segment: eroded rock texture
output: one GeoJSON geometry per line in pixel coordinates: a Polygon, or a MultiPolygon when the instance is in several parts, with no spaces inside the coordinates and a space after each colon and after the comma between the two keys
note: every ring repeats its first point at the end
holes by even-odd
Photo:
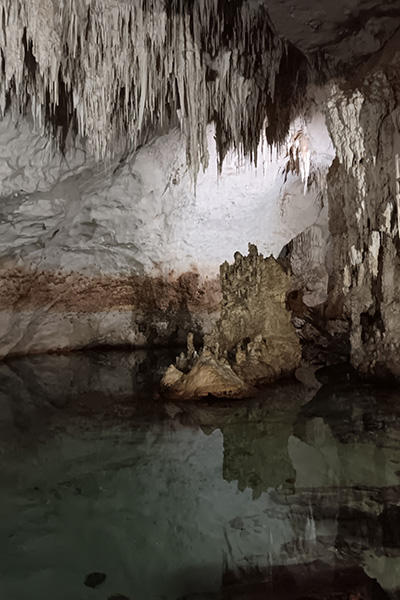
{"type": "Polygon", "coordinates": [[[298,365],[300,358],[300,345],[291,321],[291,316],[286,307],[286,297],[290,287],[290,278],[280,263],[272,257],[266,258],[259,254],[256,247],[250,244],[248,257],[244,257],[236,252],[234,264],[230,265],[226,262],[220,268],[222,296],[221,315],[211,335],[205,339],[205,344],[213,350],[217,357],[234,359],[234,369],[242,378],[251,383],[272,381],[293,371],[298,365]]]}
{"type": "Polygon", "coordinates": [[[53,129],[65,147],[68,137],[75,134],[86,138],[88,148],[98,158],[113,154],[127,146],[135,151],[155,129],[179,123],[187,139],[187,159],[195,168],[208,163],[206,124],[213,119],[217,127],[216,140],[221,161],[230,146],[243,147],[245,154],[256,154],[261,130],[268,115],[270,140],[283,141],[289,127],[294,105],[301,102],[308,78],[307,62],[303,54],[275,34],[265,7],[256,3],[237,3],[234,10],[227,4],[205,0],[188,3],[172,0],[165,2],[159,0],[111,3],[107,1],[54,3],[49,0],[3,0],[0,21],[3,78],[0,82],[0,118],[11,103],[14,114],[24,114],[32,103],[32,116],[39,126],[53,129]],[[291,104],[280,113],[273,100],[291,95],[291,104]]]}
{"type": "Polygon", "coordinates": [[[106,345],[151,346],[157,344],[184,343],[189,331],[209,332],[218,315],[219,293],[219,265],[238,249],[245,254],[249,238],[253,240],[264,254],[278,255],[283,244],[314,222],[320,210],[314,175],[331,161],[329,137],[325,124],[321,130],[321,112],[316,112],[308,124],[296,122],[286,144],[291,148],[300,131],[310,142],[304,155],[297,154],[298,171],[287,172],[286,145],[270,161],[268,147],[258,153],[258,168],[230,153],[217,177],[217,160],[212,128],[207,130],[212,160],[208,171],[198,173],[196,192],[185,159],[185,138],[176,131],[169,132],[145,146],[134,156],[120,157],[110,164],[96,165],[81,151],[53,154],[50,141],[32,130],[30,122],[23,120],[17,126],[9,116],[0,122],[0,357],[14,355],[106,345]],[[321,168],[320,150],[329,147],[321,168]]]}
{"type": "Polygon", "coordinates": [[[264,258],[257,250],[256,246],[249,244],[249,254],[245,258],[237,251],[233,265],[224,262],[220,270],[222,294],[221,315],[211,334],[205,337],[203,353],[193,366],[189,365],[187,374],[171,365],[161,383],[170,397],[177,399],[199,398],[207,395],[245,397],[253,394],[253,385],[270,383],[293,372],[299,364],[301,356],[300,343],[291,320],[291,316],[286,307],[286,296],[290,289],[290,278],[280,262],[272,257],[264,258]]]}
{"type": "MultiPolygon", "coordinates": [[[[399,122],[399,0],[372,4],[360,0],[321,7],[315,0],[300,7],[286,0],[274,3],[159,0],[128,2],[55,0],[1,0],[0,17],[1,66],[0,101],[0,356],[106,345],[150,345],[182,342],[190,330],[208,334],[217,317],[215,280],[219,264],[252,239],[265,254],[279,255],[282,246],[293,239],[290,263],[294,276],[292,304],[297,331],[312,349],[306,357],[314,362],[332,361],[332,345],[341,340],[335,355],[345,359],[350,337],[352,361],[357,368],[369,374],[400,373],[396,354],[400,343],[398,206],[400,199],[399,122]],[[326,173],[337,153],[326,188],[326,173]],[[334,148],[327,134],[323,104],[334,148]]],[[[209,341],[214,356],[230,361],[237,375],[249,381],[270,381],[293,368],[296,344],[267,320],[252,291],[260,282],[233,268],[237,278],[231,290],[250,302],[245,311],[227,297],[216,338],[209,341]]]]}
{"type": "Polygon", "coordinates": [[[227,361],[218,360],[207,348],[198,359],[186,375],[173,365],[168,368],[162,380],[162,388],[167,391],[170,398],[177,400],[198,399],[209,396],[220,397],[245,398],[254,395],[255,389],[246,383],[242,378],[237,375],[227,361]]]}
{"type": "Polygon", "coordinates": [[[218,315],[218,304],[220,297],[219,283],[217,279],[202,279],[198,273],[188,272],[176,277],[166,278],[132,274],[122,274],[90,276],[74,272],[55,272],[20,268],[0,269],[0,358],[9,355],[67,350],[101,345],[146,347],[151,346],[183,344],[189,331],[201,332],[210,330],[218,315]]]}
{"type": "Polygon", "coordinates": [[[329,175],[328,186],[332,243],[332,270],[329,306],[333,311],[341,310],[351,323],[351,356],[354,366],[362,372],[378,376],[390,375],[400,378],[400,244],[399,240],[400,166],[400,83],[398,77],[400,66],[400,39],[397,35],[380,56],[368,64],[353,90],[334,87],[327,108],[327,121],[337,154],[329,175]]]}

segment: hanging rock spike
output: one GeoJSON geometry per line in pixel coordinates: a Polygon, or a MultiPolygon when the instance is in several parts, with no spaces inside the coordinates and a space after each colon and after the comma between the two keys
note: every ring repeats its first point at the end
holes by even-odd
{"type": "MultiPolygon", "coordinates": [[[[0,119],[10,109],[16,117],[31,112],[36,126],[41,132],[51,131],[63,146],[69,132],[86,140],[88,151],[98,160],[110,157],[123,149],[134,150],[160,127],[179,125],[187,140],[187,160],[196,175],[201,165],[205,168],[208,163],[206,125],[214,120],[219,160],[221,164],[228,149],[233,148],[255,160],[261,132],[273,120],[273,141],[282,141],[289,125],[287,117],[280,123],[275,122],[280,109],[275,106],[276,95],[284,85],[294,111],[308,76],[291,78],[288,73],[293,71],[293,59],[286,43],[273,32],[265,7],[221,0],[134,0],[0,0],[0,57],[2,65],[0,84],[0,119]]],[[[298,70],[307,73],[307,61],[296,53],[298,70]]]]}

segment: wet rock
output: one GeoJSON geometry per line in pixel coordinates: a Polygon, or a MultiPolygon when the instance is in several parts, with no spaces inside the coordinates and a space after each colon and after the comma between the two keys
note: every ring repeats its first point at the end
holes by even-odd
{"type": "Polygon", "coordinates": [[[209,396],[220,397],[246,398],[255,394],[256,390],[235,374],[230,365],[217,360],[209,351],[204,351],[191,371],[186,375],[171,365],[166,372],[162,381],[162,386],[166,395],[171,399],[177,400],[198,399],[209,396]]]}
{"type": "Polygon", "coordinates": [[[290,287],[290,278],[280,263],[272,257],[264,258],[257,250],[256,246],[249,244],[249,253],[246,258],[236,251],[233,265],[224,262],[220,270],[222,294],[221,315],[211,334],[205,337],[203,355],[197,360],[192,340],[188,340],[188,358],[180,356],[176,364],[183,369],[188,365],[194,365],[186,375],[173,365],[168,369],[162,381],[162,386],[170,398],[179,399],[199,398],[207,396],[244,398],[254,394],[254,386],[273,382],[294,372],[299,363],[301,355],[300,343],[291,320],[291,316],[286,307],[286,297],[290,287]]]}
{"type": "Polygon", "coordinates": [[[106,574],[105,574],[101,572],[94,572],[87,574],[84,581],[84,585],[91,588],[95,588],[104,582],[106,578],[106,574]]]}
{"type": "Polygon", "coordinates": [[[128,597],[122,594],[117,593],[108,597],[107,600],[130,600],[128,597]]]}

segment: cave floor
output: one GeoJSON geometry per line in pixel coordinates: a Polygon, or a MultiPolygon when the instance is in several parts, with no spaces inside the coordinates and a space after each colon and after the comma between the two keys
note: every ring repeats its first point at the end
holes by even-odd
{"type": "Polygon", "coordinates": [[[164,402],[154,397],[155,386],[172,355],[168,351],[80,351],[69,355],[34,356],[0,362],[0,600],[163,600],[212,598],[285,600],[296,599],[364,600],[400,597],[400,390],[339,383],[314,389],[292,381],[260,391],[259,397],[248,401],[185,403],[164,402]]]}

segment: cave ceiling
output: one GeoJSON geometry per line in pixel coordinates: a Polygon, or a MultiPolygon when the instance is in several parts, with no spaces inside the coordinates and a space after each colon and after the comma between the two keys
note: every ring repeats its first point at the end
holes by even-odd
{"type": "Polygon", "coordinates": [[[379,3],[368,0],[352,0],[295,2],[291,0],[256,1],[214,0],[124,0],[0,0],[0,116],[11,110],[16,121],[20,115],[32,115],[36,126],[56,136],[62,149],[69,143],[84,143],[92,156],[99,160],[135,150],[157,133],[178,125],[187,139],[186,155],[195,172],[208,165],[207,123],[214,122],[220,163],[230,148],[255,159],[261,134],[265,128],[268,142],[279,144],[285,139],[290,123],[304,108],[307,89],[313,84],[323,84],[335,77],[351,78],[370,56],[378,53],[400,28],[400,0],[379,3]]]}
{"type": "Polygon", "coordinates": [[[290,0],[273,0],[269,2],[259,2],[253,1],[257,4],[266,4],[272,22],[278,33],[290,41],[305,53],[310,54],[321,51],[330,56],[334,64],[341,62],[353,61],[355,52],[359,56],[371,54],[382,46],[400,26],[400,2],[396,0],[385,2],[377,2],[373,0],[339,0],[334,2],[313,0],[294,2],[290,0]]]}

